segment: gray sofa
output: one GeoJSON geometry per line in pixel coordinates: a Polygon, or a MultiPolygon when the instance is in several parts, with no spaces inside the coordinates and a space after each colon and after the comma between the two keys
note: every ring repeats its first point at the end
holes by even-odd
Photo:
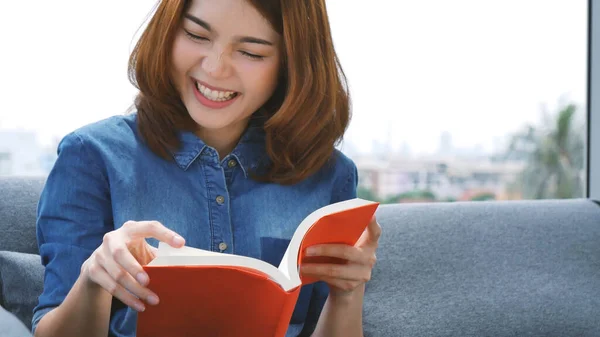
{"type": "MultiPolygon", "coordinates": [[[[591,200],[565,200],[384,205],[377,214],[383,229],[377,264],[372,280],[368,283],[364,314],[365,336],[379,337],[402,336],[600,336],[600,207],[591,200]]],[[[29,327],[32,309],[42,288],[43,271],[36,253],[35,214],[37,199],[43,184],[41,179],[5,179],[0,179],[0,304],[29,327]]],[[[7,330],[4,325],[0,330],[0,335],[7,330]]]]}

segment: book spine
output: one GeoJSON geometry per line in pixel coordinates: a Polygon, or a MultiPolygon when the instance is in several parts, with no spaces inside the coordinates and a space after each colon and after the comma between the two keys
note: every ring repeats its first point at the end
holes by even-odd
{"type": "Polygon", "coordinates": [[[285,337],[285,335],[289,326],[291,318],[297,302],[300,293],[301,287],[298,287],[292,291],[289,296],[287,296],[284,306],[282,308],[282,312],[281,317],[287,318],[280,321],[275,333],[274,337],[285,337]]]}

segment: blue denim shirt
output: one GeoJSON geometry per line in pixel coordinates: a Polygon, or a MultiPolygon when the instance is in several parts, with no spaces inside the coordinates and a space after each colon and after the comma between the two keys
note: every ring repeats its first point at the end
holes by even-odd
{"type": "MultiPolygon", "coordinates": [[[[259,127],[249,127],[232,153],[220,161],[217,152],[191,133],[183,132],[178,133],[182,145],[178,151],[172,153],[173,161],[165,160],[156,155],[144,144],[136,128],[136,113],[112,117],[83,127],[65,136],[58,147],[58,157],[45,185],[38,207],[37,236],[42,263],[45,267],[44,290],[34,311],[32,323],[34,332],[39,321],[47,312],[61,303],[77,279],[82,264],[101,243],[105,233],[115,230],[127,221],[157,220],[186,238],[186,245],[199,248],[254,257],[278,265],[297,226],[303,218],[316,209],[331,203],[356,197],[357,172],[354,163],[337,149],[329,162],[316,174],[293,186],[258,182],[250,178],[250,172],[267,163],[263,130],[259,127]]],[[[303,287],[286,336],[297,336],[305,326],[310,330],[316,323],[328,294],[327,285],[321,282],[303,287]]],[[[109,336],[135,336],[136,312],[113,299],[109,332],[109,336]]],[[[149,239],[150,243],[156,246],[156,240],[149,239]]]]}

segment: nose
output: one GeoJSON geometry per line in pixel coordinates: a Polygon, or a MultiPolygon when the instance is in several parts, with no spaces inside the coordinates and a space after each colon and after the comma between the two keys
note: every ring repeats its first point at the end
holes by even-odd
{"type": "Polygon", "coordinates": [[[229,72],[229,67],[228,63],[227,58],[223,50],[216,50],[208,54],[204,59],[202,63],[203,69],[211,76],[215,78],[223,78],[228,76],[229,72]]]}

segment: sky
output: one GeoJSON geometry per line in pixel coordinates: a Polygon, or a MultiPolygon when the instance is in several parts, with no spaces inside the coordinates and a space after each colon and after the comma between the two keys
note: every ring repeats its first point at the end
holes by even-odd
{"type": "MultiPolygon", "coordinates": [[[[407,143],[413,153],[434,153],[438,149],[442,132],[451,133],[453,146],[464,148],[480,146],[489,152],[500,146],[508,133],[518,130],[526,123],[538,123],[542,104],[548,105],[551,110],[561,101],[571,100],[579,105],[581,115],[585,112],[587,59],[587,0],[369,0],[327,0],[335,47],[347,76],[353,101],[353,118],[345,138],[347,146],[362,152],[369,152],[374,141],[390,143],[394,150],[407,143]]],[[[30,1],[6,1],[0,4],[0,128],[21,128],[38,132],[42,143],[47,144],[78,127],[110,116],[124,113],[131,104],[136,91],[127,79],[127,61],[144,21],[155,4],[155,0],[122,1],[34,0],[30,1]]]]}

